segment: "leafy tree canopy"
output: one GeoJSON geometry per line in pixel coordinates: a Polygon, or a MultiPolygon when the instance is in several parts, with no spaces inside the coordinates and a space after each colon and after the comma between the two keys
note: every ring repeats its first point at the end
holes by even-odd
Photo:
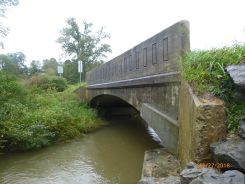
{"type": "Polygon", "coordinates": [[[30,66],[29,71],[30,75],[34,75],[40,73],[41,73],[41,62],[38,60],[32,60],[30,66]]]}
{"type": "Polygon", "coordinates": [[[9,60],[11,60],[15,63],[21,68],[24,68],[25,66],[24,61],[25,63],[26,58],[25,54],[21,52],[16,52],[14,53],[10,53],[6,55],[11,59],[9,60]]]}
{"type": "Polygon", "coordinates": [[[104,32],[104,27],[101,27],[99,31],[92,33],[92,23],[89,23],[85,21],[83,21],[83,27],[82,32],[75,18],[70,18],[65,22],[67,23],[66,27],[65,27],[60,31],[61,35],[58,39],[57,42],[61,44],[62,45],[62,49],[69,55],[73,55],[76,62],[80,60],[83,62],[84,74],[84,78],[85,76],[85,72],[92,68],[91,66],[96,65],[103,62],[103,59],[107,58],[106,57],[106,53],[111,51],[110,45],[102,42],[105,39],[110,38],[110,34],[104,32]]]}
{"type": "Polygon", "coordinates": [[[56,59],[54,58],[49,58],[51,59],[47,59],[43,60],[43,64],[42,69],[46,74],[51,75],[55,75],[57,72],[56,73],[57,69],[58,63],[56,59]]]}
{"type": "Polygon", "coordinates": [[[3,54],[0,55],[0,64],[2,69],[7,72],[16,75],[26,75],[27,73],[27,68],[25,64],[26,56],[21,52],[16,52],[14,53],[10,53],[5,55],[3,54]]]}

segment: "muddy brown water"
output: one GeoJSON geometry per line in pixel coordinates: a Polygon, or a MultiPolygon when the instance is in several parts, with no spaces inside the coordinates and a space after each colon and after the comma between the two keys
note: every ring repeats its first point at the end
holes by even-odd
{"type": "Polygon", "coordinates": [[[92,133],[87,134],[80,138],[65,143],[53,145],[36,151],[21,153],[8,154],[0,156],[0,183],[3,184],[135,184],[140,179],[143,160],[145,150],[162,147],[150,128],[145,127],[139,119],[133,118],[119,118],[112,120],[110,124],[92,133]]]}

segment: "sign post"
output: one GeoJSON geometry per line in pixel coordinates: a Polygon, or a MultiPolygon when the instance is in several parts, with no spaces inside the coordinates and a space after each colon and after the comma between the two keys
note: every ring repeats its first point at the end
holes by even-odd
{"type": "Polygon", "coordinates": [[[58,73],[61,79],[61,75],[63,74],[63,66],[58,65],[57,68],[58,73]]]}
{"type": "Polygon", "coordinates": [[[80,74],[79,78],[80,76],[80,84],[81,82],[81,74],[83,71],[83,66],[82,61],[78,61],[78,71],[80,74]]]}

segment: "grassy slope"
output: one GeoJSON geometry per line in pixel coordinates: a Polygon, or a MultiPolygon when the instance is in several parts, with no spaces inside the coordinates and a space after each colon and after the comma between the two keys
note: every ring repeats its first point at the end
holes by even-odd
{"type": "Polygon", "coordinates": [[[245,111],[245,102],[239,102],[234,100],[234,86],[231,79],[225,70],[226,66],[233,64],[238,64],[245,61],[245,45],[235,45],[232,47],[226,47],[222,48],[203,51],[191,51],[187,54],[183,60],[183,74],[184,78],[188,81],[198,95],[208,92],[214,95],[219,97],[225,101],[227,110],[228,120],[228,126],[229,130],[234,131],[238,129],[239,125],[238,123],[245,111]]]}

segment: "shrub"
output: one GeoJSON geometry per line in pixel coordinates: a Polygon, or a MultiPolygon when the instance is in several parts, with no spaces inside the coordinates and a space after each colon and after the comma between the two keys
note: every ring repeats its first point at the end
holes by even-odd
{"type": "Polygon", "coordinates": [[[0,149],[4,149],[10,151],[36,149],[45,146],[57,141],[61,141],[79,136],[83,133],[85,133],[94,129],[101,125],[101,120],[97,118],[96,112],[88,108],[83,103],[82,105],[76,94],[70,88],[62,92],[58,92],[54,90],[49,90],[49,88],[45,91],[36,85],[37,83],[43,85],[42,78],[33,78],[32,83],[33,81],[32,87],[20,96],[16,91],[19,92],[25,88],[13,78],[9,78],[6,73],[0,82],[7,87],[2,89],[4,89],[9,98],[4,98],[1,103],[0,110],[0,149]],[[8,81],[7,82],[1,82],[2,81],[8,81]],[[26,100],[22,100],[23,97],[26,100]]]}
{"type": "Polygon", "coordinates": [[[36,86],[44,90],[47,90],[52,89],[57,91],[60,92],[64,91],[68,86],[67,83],[66,79],[55,76],[39,75],[35,76],[34,76],[29,80],[29,84],[32,86],[36,86]]]}
{"type": "Polygon", "coordinates": [[[26,94],[24,87],[17,82],[15,77],[6,73],[2,71],[0,71],[0,104],[1,104],[10,100],[16,99],[19,100],[24,98],[26,94]]]}
{"type": "Polygon", "coordinates": [[[22,104],[25,100],[26,94],[24,87],[17,82],[15,77],[6,73],[2,71],[0,71],[0,148],[4,148],[4,144],[6,143],[6,140],[4,136],[4,121],[11,120],[17,118],[21,114],[22,114],[25,109],[22,104]]]}

